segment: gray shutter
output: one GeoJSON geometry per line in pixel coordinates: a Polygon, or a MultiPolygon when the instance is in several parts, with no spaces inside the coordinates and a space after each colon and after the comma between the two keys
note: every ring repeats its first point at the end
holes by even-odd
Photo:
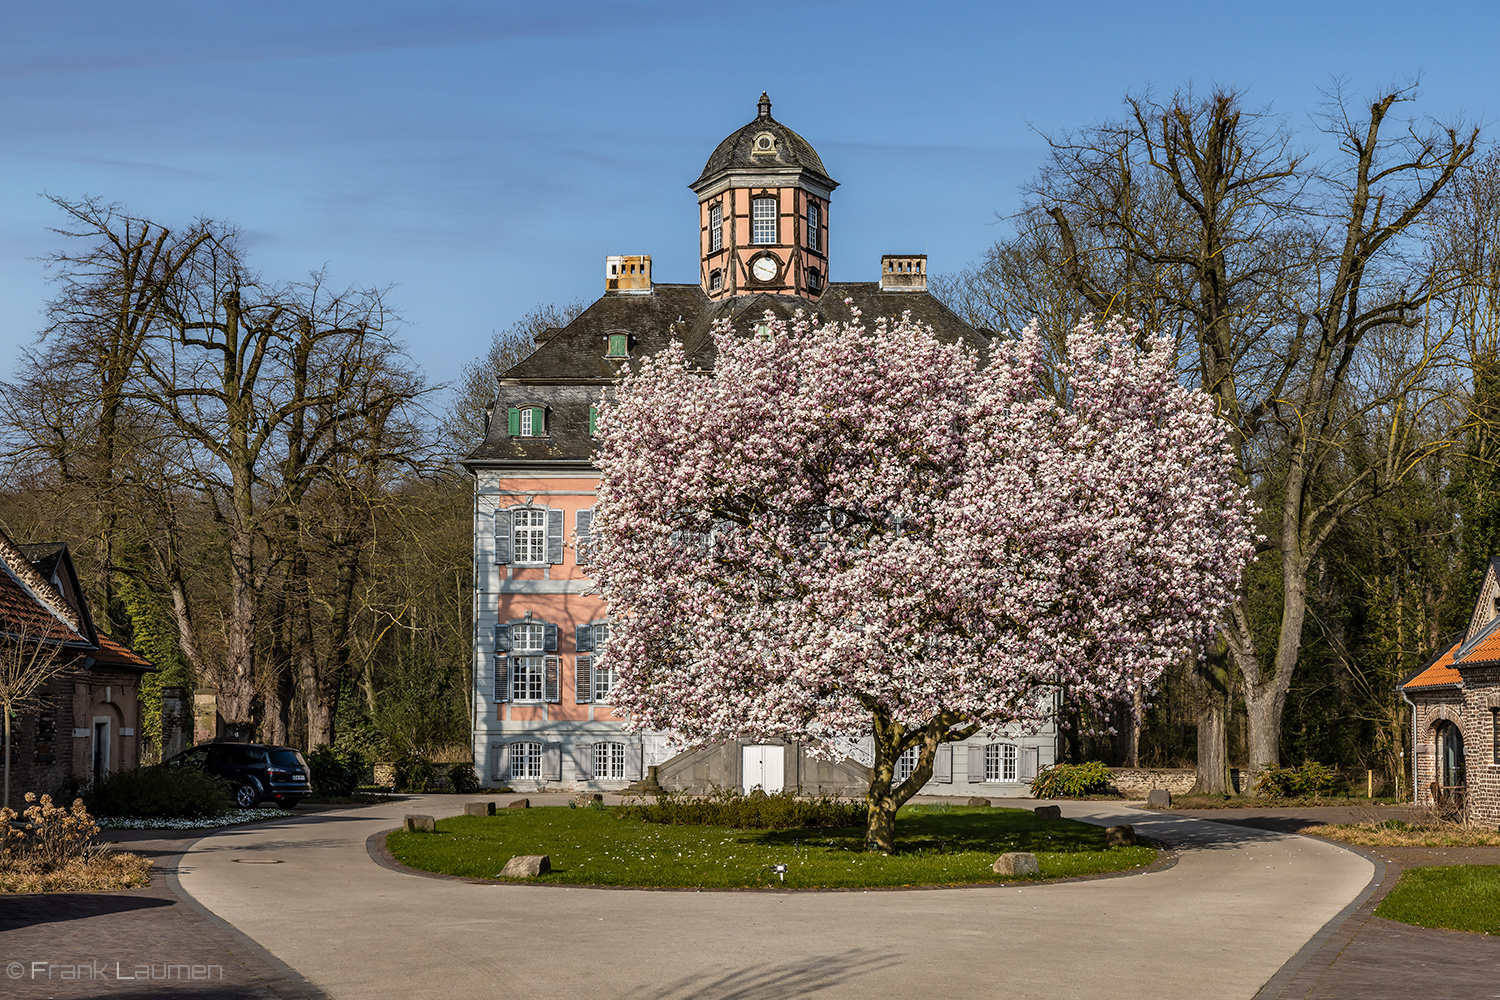
{"type": "Polygon", "coordinates": [[[577,565],[589,565],[592,558],[591,548],[592,544],[591,523],[593,513],[592,509],[582,509],[575,512],[575,561],[577,565]]]}
{"type": "Polygon", "coordinates": [[[550,742],[543,745],[542,762],[542,779],[550,781],[561,781],[561,743],[550,742]]]}
{"type": "Polygon", "coordinates": [[[937,747],[934,762],[933,781],[940,783],[952,783],[952,744],[942,744],[937,747]]]}
{"type": "Polygon", "coordinates": [[[593,744],[587,743],[575,744],[575,768],[578,778],[582,780],[591,780],[593,776],[593,744]]]}
{"type": "Polygon", "coordinates": [[[497,510],[494,517],[494,531],[495,563],[500,564],[509,564],[512,560],[513,529],[512,516],[510,510],[497,510]]]}
{"type": "Polygon", "coordinates": [[[500,703],[510,701],[509,668],[509,657],[502,654],[497,654],[494,660],[495,664],[495,700],[500,703]]]}
{"type": "Polygon", "coordinates": [[[545,701],[549,703],[560,703],[560,659],[555,656],[545,657],[544,688],[545,701]]]}
{"type": "Polygon", "coordinates": [[[556,652],[558,643],[558,626],[554,623],[544,623],[544,652],[556,652]]]}
{"type": "Polygon", "coordinates": [[[641,743],[632,743],[625,746],[625,779],[632,781],[640,781],[644,775],[644,749],[641,743]]]}
{"type": "Polygon", "coordinates": [[[493,780],[506,781],[510,776],[510,744],[497,744],[492,748],[494,757],[493,780]]]}
{"type": "Polygon", "coordinates": [[[496,653],[509,653],[512,649],[512,643],[511,628],[509,624],[503,624],[495,626],[494,635],[494,643],[496,653]]]}
{"type": "Polygon", "coordinates": [[[968,783],[974,783],[985,782],[985,747],[980,745],[969,745],[967,749],[968,753],[968,783]]]}
{"type": "Polygon", "coordinates": [[[1023,746],[1019,748],[1020,757],[1019,762],[1019,780],[1024,781],[1032,781],[1037,777],[1038,769],[1039,749],[1035,746],[1023,746]]]}
{"type": "Polygon", "coordinates": [[[595,647],[592,624],[577,624],[575,628],[575,648],[577,652],[593,652],[595,647]]]}
{"type": "Polygon", "coordinates": [[[564,540],[564,511],[560,509],[548,509],[547,514],[547,534],[546,538],[547,556],[547,563],[554,565],[563,564],[564,540]]]}
{"type": "Polygon", "coordinates": [[[575,679],[576,703],[581,704],[591,703],[593,699],[592,687],[593,683],[592,656],[577,656],[576,660],[575,679]]]}

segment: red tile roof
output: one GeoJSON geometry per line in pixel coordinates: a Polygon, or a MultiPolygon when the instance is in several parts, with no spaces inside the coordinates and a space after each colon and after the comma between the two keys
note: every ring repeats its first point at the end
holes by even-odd
{"type": "Polygon", "coordinates": [[[98,635],[100,645],[98,650],[90,655],[96,662],[106,665],[115,665],[142,670],[153,670],[152,663],[132,650],[101,632],[98,635]]]}
{"type": "Polygon", "coordinates": [[[1414,677],[1401,686],[1406,689],[1458,685],[1461,681],[1461,675],[1454,665],[1454,655],[1462,643],[1456,643],[1414,677]]]}

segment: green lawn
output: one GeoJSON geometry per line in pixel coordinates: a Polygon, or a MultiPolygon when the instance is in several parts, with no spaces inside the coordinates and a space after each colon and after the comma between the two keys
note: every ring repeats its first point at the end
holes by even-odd
{"type": "Polygon", "coordinates": [[[896,853],[888,857],[863,853],[863,828],[759,830],[653,824],[616,818],[612,809],[557,807],[501,810],[495,817],[456,817],[439,821],[436,834],[393,832],[386,845],[397,860],[414,868],[466,877],[495,878],[510,856],[528,854],[550,854],[552,874],[529,880],[553,883],[718,888],[761,887],[869,887],[1013,881],[990,870],[995,859],[1006,851],[1028,851],[1037,854],[1042,879],[1117,871],[1149,865],[1157,855],[1151,846],[1106,848],[1104,828],[1072,821],[1039,819],[1028,809],[910,806],[899,813],[896,853]],[[783,884],[771,870],[777,863],[788,865],[783,884]]]}
{"type": "Polygon", "coordinates": [[[1412,868],[1403,872],[1397,885],[1375,910],[1376,916],[1424,927],[1493,934],[1500,934],[1500,866],[1456,865],[1412,868]]]}

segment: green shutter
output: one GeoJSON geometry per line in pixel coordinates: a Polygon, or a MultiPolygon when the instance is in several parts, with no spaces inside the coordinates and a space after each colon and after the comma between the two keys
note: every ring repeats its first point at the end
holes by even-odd
{"type": "Polygon", "coordinates": [[[540,407],[532,408],[532,415],[531,428],[533,436],[545,436],[545,409],[540,407]]]}
{"type": "Polygon", "coordinates": [[[508,412],[509,430],[509,435],[515,437],[520,435],[520,410],[516,407],[510,407],[508,412]]]}
{"type": "Polygon", "coordinates": [[[597,430],[597,420],[598,412],[596,407],[591,405],[589,409],[588,420],[588,433],[590,437],[596,436],[597,430]]]}

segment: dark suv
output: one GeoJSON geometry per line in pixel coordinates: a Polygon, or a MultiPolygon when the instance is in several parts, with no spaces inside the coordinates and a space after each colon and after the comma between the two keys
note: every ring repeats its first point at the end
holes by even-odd
{"type": "Polygon", "coordinates": [[[311,793],[308,765],[299,751],[286,747],[240,743],[212,743],[196,746],[164,761],[169,766],[191,766],[223,778],[232,786],[235,803],[242,808],[250,808],[265,799],[273,800],[280,808],[291,809],[311,793]]]}

